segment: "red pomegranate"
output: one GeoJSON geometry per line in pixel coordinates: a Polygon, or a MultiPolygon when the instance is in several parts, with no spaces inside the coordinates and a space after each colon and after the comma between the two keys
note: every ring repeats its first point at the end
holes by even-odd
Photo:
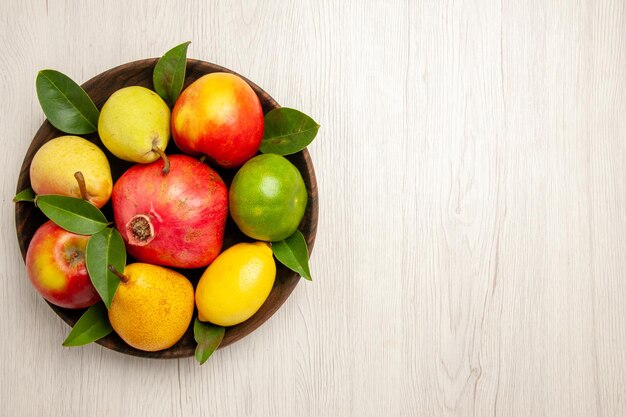
{"type": "Polygon", "coordinates": [[[132,167],[124,173],[114,185],[112,195],[112,202],[116,227],[120,232],[126,243],[128,252],[139,261],[166,266],[185,268],[194,268],[209,265],[217,256],[221,250],[228,211],[228,193],[226,185],[217,173],[207,165],[191,157],[183,155],[173,155],[169,157],[170,169],[168,174],[162,174],[163,162],[159,160],[149,164],[139,164],[132,167]]]}

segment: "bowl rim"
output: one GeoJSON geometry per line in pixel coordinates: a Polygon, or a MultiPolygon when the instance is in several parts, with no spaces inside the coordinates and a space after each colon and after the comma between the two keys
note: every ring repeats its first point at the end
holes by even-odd
{"type": "MultiPolygon", "coordinates": [[[[310,257],[314,246],[317,229],[319,204],[316,175],[311,157],[306,148],[295,154],[302,156],[306,170],[307,191],[309,195],[310,213],[306,237],[310,257]]],[[[195,346],[172,347],[167,349],[155,352],[148,352],[135,349],[124,343],[120,344],[113,343],[108,336],[94,342],[106,348],[129,355],[146,358],[169,359],[190,357],[194,354],[195,346]]],[[[276,100],[254,82],[232,70],[210,62],[187,57],[185,86],[192,81],[188,80],[190,66],[199,68],[206,74],[216,72],[227,72],[238,76],[248,83],[259,97],[264,109],[264,113],[272,109],[281,107],[276,100]]],[[[273,316],[289,297],[301,279],[297,273],[290,271],[284,280],[287,284],[277,300],[260,320],[256,320],[244,328],[243,334],[229,338],[225,337],[219,348],[226,347],[250,334],[273,316]]],[[[94,76],[80,86],[86,91],[96,88],[103,79],[125,72],[130,69],[149,67],[153,68],[160,58],[148,58],[117,65],[94,76]]],[[[26,153],[23,159],[16,187],[16,193],[21,191],[30,185],[30,179],[28,174],[30,165],[29,156],[35,153],[40,146],[35,144],[35,139],[50,129],[56,130],[46,118],[33,137],[26,153]]],[[[28,246],[21,237],[20,226],[23,220],[20,205],[25,203],[15,203],[15,214],[16,236],[24,262],[28,246]]],[[[44,299],[54,312],[69,325],[73,326],[76,320],[68,315],[70,310],[59,307],[44,299]]],[[[241,324],[247,324],[252,318],[241,324]]],[[[190,327],[194,326],[192,321],[190,327]]]]}

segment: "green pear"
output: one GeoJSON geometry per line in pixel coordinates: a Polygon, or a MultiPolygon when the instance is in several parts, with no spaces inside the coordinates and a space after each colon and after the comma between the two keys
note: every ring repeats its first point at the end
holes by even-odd
{"type": "Polygon", "coordinates": [[[82,198],[99,207],[104,206],[111,196],[113,183],[109,163],[105,154],[99,147],[83,138],[75,136],[61,136],[47,142],[35,153],[30,166],[30,176],[31,186],[36,194],[53,194],[82,198]]]}
{"type": "Polygon", "coordinates": [[[164,152],[170,138],[170,109],[157,93],[140,86],[132,86],[120,89],[112,94],[101,109],[98,125],[98,133],[103,144],[112,154],[123,160],[140,163],[151,163],[160,157],[164,159],[164,173],[169,172],[169,164],[164,152]]]}

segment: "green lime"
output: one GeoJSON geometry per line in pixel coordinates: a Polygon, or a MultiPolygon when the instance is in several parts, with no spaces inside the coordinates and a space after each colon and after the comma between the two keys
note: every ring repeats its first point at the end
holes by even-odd
{"type": "Polygon", "coordinates": [[[284,157],[274,154],[264,154],[255,157],[246,162],[239,170],[235,176],[231,185],[229,195],[230,214],[241,231],[253,239],[265,241],[280,241],[290,236],[297,228],[303,218],[307,203],[307,191],[301,175],[297,168],[284,157]]]}

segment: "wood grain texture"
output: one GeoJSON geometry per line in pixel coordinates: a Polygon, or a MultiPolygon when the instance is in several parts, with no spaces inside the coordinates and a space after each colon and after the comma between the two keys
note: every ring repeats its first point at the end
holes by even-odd
{"type": "Polygon", "coordinates": [[[263,416],[626,416],[626,123],[626,4],[621,0],[503,1],[361,1],[273,2],[211,1],[64,2],[56,0],[21,2],[0,2],[0,83],[4,95],[0,105],[2,188],[0,300],[0,405],[6,415],[97,416],[263,416]],[[60,346],[68,329],[28,284],[16,240],[11,199],[27,146],[43,119],[33,85],[38,69],[55,68],[82,82],[107,69],[126,62],[159,55],[184,40],[191,40],[189,56],[226,66],[255,81],[281,104],[310,113],[323,127],[310,149],[318,179],[320,212],[316,245],[311,262],[314,282],[301,284],[272,319],[242,341],[219,351],[200,369],[192,359],[157,361],[120,355],[96,345],[71,350],[60,346]]]}

